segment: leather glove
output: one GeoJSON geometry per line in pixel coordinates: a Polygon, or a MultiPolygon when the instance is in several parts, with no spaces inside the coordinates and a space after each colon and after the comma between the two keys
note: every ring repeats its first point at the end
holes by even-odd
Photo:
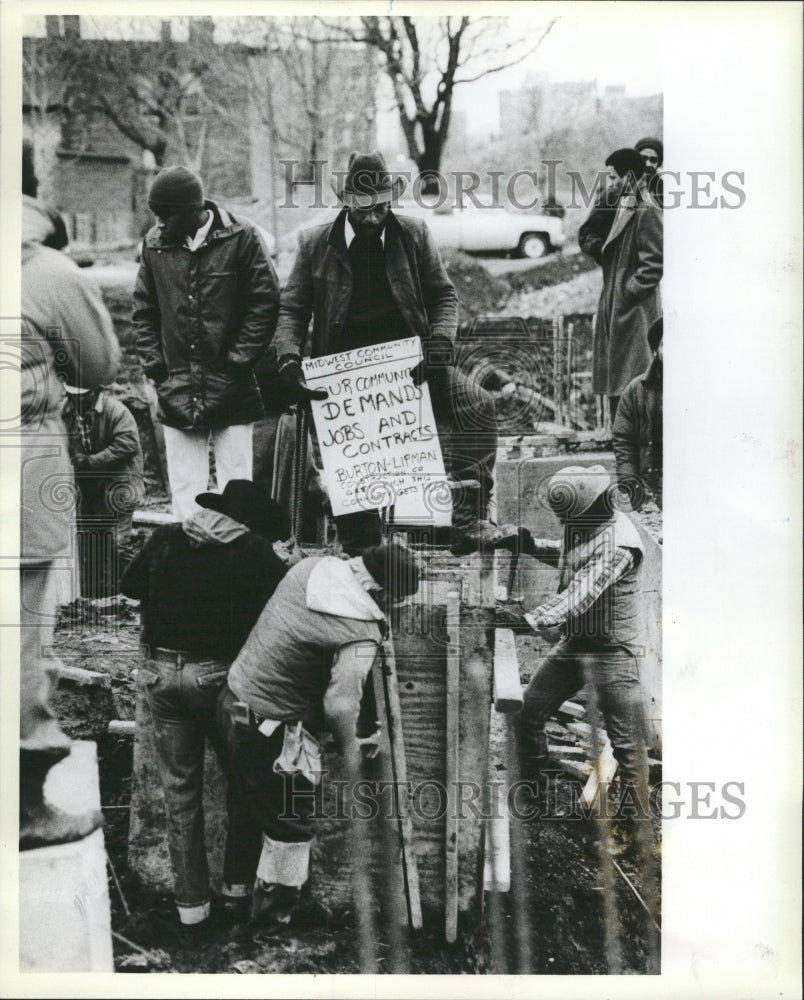
{"type": "Polygon", "coordinates": [[[75,470],[81,471],[90,468],[90,463],[89,456],[84,452],[76,452],[72,457],[72,463],[75,470]]]}
{"type": "Polygon", "coordinates": [[[436,336],[423,344],[423,360],[409,372],[415,386],[419,387],[425,381],[432,385],[443,385],[446,379],[447,369],[454,365],[454,350],[451,341],[443,336],[436,336]]]}
{"type": "Polygon", "coordinates": [[[304,376],[299,359],[293,356],[287,356],[279,361],[279,377],[288,393],[295,401],[304,404],[312,400],[322,400],[328,397],[327,391],[322,389],[314,390],[306,387],[304,376]]]}
{"type": "Polygon", "coordinates": [[[163,362],[151,366],[146,373],[147,377],[151,379],[156,385],[158,385],[166,381],[169,375],[169,371],[166,364],[163,362]]]}

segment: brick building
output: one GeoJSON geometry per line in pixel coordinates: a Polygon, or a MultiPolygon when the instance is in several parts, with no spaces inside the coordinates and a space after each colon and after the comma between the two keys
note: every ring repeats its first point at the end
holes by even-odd
{"type": "MultiPolygon", "coordinates": [[[[235,41],[215,41],[215,22],[209,17],[190,18],[187,40],[174,40],[170,21],[147,20],[159,30],[159,38],[83,37],[79,15],[45,16],[45,36],[27,35],[23,38],[23,131],[34,143],[41,195],[64,214],[73,241],[90,244],[122,243],[136,239],[148,228],[147,190],[158,164],[184,163],[199,172],[211,197],[242,201],[271,192],[265,177],[281,157],[303,156],[305,144],[303,121],[297,150],[268,143],[255,93],[255,80],[270,77],[279,135],[286,135],[298,114],[298,99],[275,59],[264,48],[235,41]],[[264,67],[264,76],[255,75],[254,66],[264,67]]],[[[373,61],[362,51],[342,51],[333,62],[339,76],[326,95],[328,80],[322,81],[321,133],[306,145],[319,155],[343,158],[353,146],[370,145],[374,130],[375,79],[373,61]]]]}

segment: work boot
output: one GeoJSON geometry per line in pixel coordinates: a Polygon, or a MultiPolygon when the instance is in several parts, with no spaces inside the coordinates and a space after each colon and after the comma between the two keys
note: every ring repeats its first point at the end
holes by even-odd
{"type": "Polygon", "coordinates": [[[190,924],[180,923],[179,928],[178,942],[180,947],[190,950],[202,950],[212,944],[215,938],[215,928],[211,917],[207,917],[199,922],[190,924]]]}
{"type": "Polygon", "coordinates": [[[60,748],[40,751],[20,750],[20,782],[19,851],[72,842],[83,839],[103,824],[103,816],[99,810],[91,810],[77,814],[69,814],[53,806],[44,799],[44,783],[48,772],[53,764],[68,754],[69,750],[60,748]]]}
{"type": "Polygon", "coordinates": [[[250,921],[251,925],[262,927],[283,926],[289,924],[298,906],[301,895],[301,888],[273,883],[266,883],[258,878],[252,895],[250,921]]]}

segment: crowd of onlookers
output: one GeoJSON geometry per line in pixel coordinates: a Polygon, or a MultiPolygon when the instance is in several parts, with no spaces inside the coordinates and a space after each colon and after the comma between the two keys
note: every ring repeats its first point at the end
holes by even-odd
{"type": "MultiPolygon", "coordinates": [[[[458,299],[425,223],[392,211],[400,180],[391,178],[379,153],[353,155],[337,190],[342,207],[331,222],[303,233],[292,272],[283,290],[257,230],[204,196],[201,179],[184,167],[163,168],[154,179],[148,202],[158,222],[145,236],[134,296],[133,324],[144,375],[156,386],[175,523],[158,529],[134,558],[128,548],[133,512],[143,499],[142,454],[135,419],[121,401],[103,391],[120,360],[108,313],[90,281],[63,253],[57,216],[38,200],[31,147],[23,147],[23,288],[22,661],[20,846],[26,848],[80,838],[99,825],[99,814],[68,816],[49,805],[42,790],[47,770],[70,750],[48,704],[55,663],[42,654],[51,645],[59,566],[69,556],[76,519],[81,590],[88,597],[122,592],[140,602],[144,659],[137,681],[150,708],[165,795],[179,930],[185,940],[199,942],[213,921],[201,806],[204,745],[211,741],[227,773],[229,824],[221,912],[279,925],[291,920],[308,877],[312,824],[309,812],[289,820],[280,807],[292,791],[309,791],[320,779],[320,737],[325,728],[335,737],[346,777],[355,776],[361,753],[373,752],[376,720],[361,717],[362,687],[386,634],[388,605],[418,589],[422,559],[403,543],[389,542],[376,510],[334,518],[343,556],[301,557],[291,533],[291,511],[255,481],[253,434],[268,390],[301,413],[327,393],[306,386],[300,359],[346,351],[412,335],[422,338],[422,361],[410,371],[413,387],[428,386],[454,499],[452,527],[445,540],[455,557],[502,548],[532,556],[560,568],[559,594],[520,619],[555,647],[532,676],[517,729],[523,766],[535,782],[546,762],[545,720],[587,680],[598,688],[602,712],[623,779],[643,805],[647,798],[647,760],[637,664],[644,543],[619,503],[625,491],[633,508],[662,504],[662,223],[659,139],[645,139],[608,157],[609,180],[580,231],[580,245],[604,270],[594,343],[594,392],[609,399],[617,474],[613,480],[601,466],[564,468],[551,482],[547,500],[563,526],[561,540],[534,539],[525,527],[495,524],[490,513],[498,438],[492,397],[454,365],[458,299]],[[218,492],[208,492],[210,449],[214,454],[218,492]]],[[[299,461],[307,452],[305,431],[292,445],[299,461]]]]}

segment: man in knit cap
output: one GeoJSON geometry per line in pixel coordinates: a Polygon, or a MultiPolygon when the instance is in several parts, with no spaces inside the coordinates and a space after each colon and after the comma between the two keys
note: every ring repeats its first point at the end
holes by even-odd
{"type": "Polygon", "coordinates": [[[275,925],[288,924],[300,900],[301,889],[307,881],[312,840],[313,790],[322,778],[318,738],[326,728],[337,744],[348,775],[358,752],[358,722],[363,688],[386,630],[386,602],[414,594],[419,586],[419,564],[413,552],[404,545],[381,543],[348,560],[330,556],[308,557],[293,566],[274,592],[232,666],[218,705],[219,723],[227,741],[230,772],[230,827],[259,825],[263,836],[260,856],[242,858],[243,866],[257,873],[252,894],[252,923],[275,925]]]}
{"type": "MultiPolygon", "coordinates": [[[[546,722],[559,706],[589,682],[593,687],[619,770],[625,798],[643,819],[648,813],[648,768],[645,741],[643,694],[640,686],[638,656],[646,644],[642,607],[644,546],[634,525],[626,515],[613,507],[611,478],[603,466],[567,467],[554,474],[548,486],[546,501],[564,527],[561,541],[535,539],[523,528],[523,551],[560,570],[558,593],[524,616],[525,623],[550,643],[557,643],[535,671],[525,691],[522,711],[516,720],[523,779],[538,780],[547,763],[546,722]]],[[[616,852],[634,842],[627,836],[612,847],[616,852]]]]}
{"type": "Polygon", "coordinates": [[[163,425],[174,514],[182,521],[196,510],[195,497],[207,488],[209,476],[209,440],[212,436],[218,489],[222,491],[231,479],[252,479],[252,427],[264,412],[253,370],[273,336],[279,301],[279,284],[265,247],[253,226],[238,220],[216,203],[205,199],[200,179],[185,167],[165,167],[152,182],[148,204],[160,222],[146,234],[134,296],[133,322],[139,356],[145,375],[156,383],[160,419],[163,425]]]}

